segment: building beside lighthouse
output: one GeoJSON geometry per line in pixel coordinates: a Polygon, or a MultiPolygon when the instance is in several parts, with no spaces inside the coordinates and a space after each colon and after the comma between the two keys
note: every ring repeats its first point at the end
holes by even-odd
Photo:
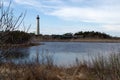
{"type": "Polygon", "coordinates": [[[37,35],[41,34],[40,33],[40,26],[39,19],[40,19],[38,14],[36,18],[37,20],[37,35]]]}

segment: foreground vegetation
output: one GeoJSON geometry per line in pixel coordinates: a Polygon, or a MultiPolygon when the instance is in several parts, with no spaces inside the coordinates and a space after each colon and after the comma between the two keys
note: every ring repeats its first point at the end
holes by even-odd
{"type": "Polygon", "coordinates": [[[3,44],[21,44],[29,42],[32,36],[31,34],[21,31],[3,31],[5,32],[0,32],[0,36],[7,34],[6,37],[0,39],[0,43],[3,44]]]}
{"type": "Polygon", "coordinates": [[[9,61],[2,63],[1,61],[0,66],[0,79],[3,80],[120,80],[120,53],[112,53],[110,56],[106,57],[100,56],[96,57],[89,62],[83,61],[78,61],[80,60],[76,59],[76,64],[68,67],[64,67],[64,66],[61,67],[54,64],[54,61],[50,56],[46,55],[43,57],[42,58],[40,62],[39,59],[38,54],[36,57],[31,63],[27,63],[27,62],[20,64],[16,64],[10,61],[9,61]]]}
{"type": "MultiPolygon", "coordinates": [[[[26,12],[22,13],[19,13],[21,14],[17,17],[14,15],[13,10],[11,7],[11,2],[7,5],[9,6],[4,6],[4,1],[0,1],[0,49],[6,48],[10,48],[20,46],[27,46],[32,44],[33,45],[30,41],[32,36],[34,35],[29,33],[28,32],[28,31],[30,27],[30,26],[26,28],[23,22],[26,12]],[[18,30],[21,28],[21,24],[23,23],[24,30],[22,31],[18,30]]],[[[1,55],[1,51],[0,53],[1,55]]]]}

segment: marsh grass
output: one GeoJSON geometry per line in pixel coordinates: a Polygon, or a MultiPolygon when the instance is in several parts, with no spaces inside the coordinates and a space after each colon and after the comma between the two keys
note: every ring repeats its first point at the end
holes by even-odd
{"type": "Polygon", "coordinates": [[[120,53],[116,53],[118,54],[114,53],[108,56],[109,57],[99,56],[92,60],[92,72],[94,73],[92,73],[96,78],[98,80],[120,80],[120,53]]]}
{"type": "Polygon", "coordinates": [[[107,56],[98,56],[90,60],[92,61],[89,62],[83,61],[79,61],[77,58],[76,61],[75,65],[72,65],[68,67],[61,67],[54,64],[53,55],[48,54],[43,55],[45,54],[38,55],[40,54],[36,53],[36,58],[31,63],[25,62],[21,64],[17,64],[9,61],[10,62],[5,62],[0,64],[0,80],[120,80],[120,53],[113,53],[106,57],[107,56]]]}
{"type": "Polygon", "coordinates": [[[39,61],[39,56],[40,55],[36,54],[36,57],[33,61],[29,62],[25,61],[24,64],[22,61],[22,64],[17,64],[11,61],[10,63],[10,61],[1,63],[0,66],[0,80],[58,80],[57,76],[56,75],[57,72],[58,74],[59,68],[53,64],[51,56],[47,55],[43,56],[44,59],[41,59],[44,61],[40,62],[39,61]]]}

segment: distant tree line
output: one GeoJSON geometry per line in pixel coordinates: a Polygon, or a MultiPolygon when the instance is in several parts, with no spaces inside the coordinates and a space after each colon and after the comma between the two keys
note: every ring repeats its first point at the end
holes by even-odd
{"type": "Polygon", "coordinates": [[[52,35],[50,36],[54,39],[73,39],[86,38],[93,38],[102,39],[100,38],[104,39],[111,38],[113,37],[109,35],[108,34],[99,32],[89,31],[84,31],[86,32],[81,31],[79,32],[72,34],[74,33],[66,33],[62,35],[52,35]]]}
{"type": "Polygon", "coordinates": [[[76,36],[77,38],[81,37],[79,38],[113,38],[111,36],[105,33],[98,32],[90,31],[92,32],[88,31],[84,32],[80,31],[82,32],[78,32],[73,35],[76,36]]]}
{"type": "Polygon", "coordinates": [[[5,36],[6,34],[6,37],[0,38],[0,43],[4,44],[2,43],[7,44],[20,44],[25,43],[29,41],[30,41],[30,40],[32,36],[33,35],[22,31],[3,31],[5,32],[1,31],[0,34],[0,36],[4,35],[5,36]]]}

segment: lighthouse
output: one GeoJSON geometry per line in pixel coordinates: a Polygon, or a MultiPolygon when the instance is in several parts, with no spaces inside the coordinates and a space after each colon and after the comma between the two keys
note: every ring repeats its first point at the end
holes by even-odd
{"type": "Polygon", "coordinates": [[[41,34],[40,33],[40,29],[39,31],[40,28],[39,19],[40,19],[38,14],[36,18],[37,20],[37,35],[41,34]]]}

